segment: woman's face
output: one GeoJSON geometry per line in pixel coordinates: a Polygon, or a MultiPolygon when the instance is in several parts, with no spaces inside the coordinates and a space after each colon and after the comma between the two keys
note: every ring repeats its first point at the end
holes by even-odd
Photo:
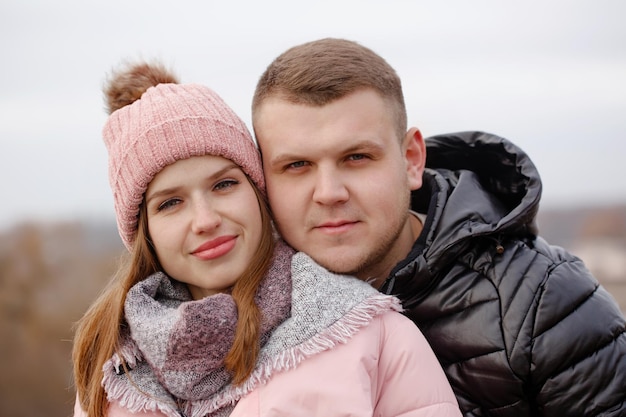
{"type": "Polygon", "coordinates": [[[154,177],[145,194],[149,232],[159,261],[166,273],[173,278],[188,285],[194,299],[199,299],[216,293],[228,291],[247,267],[260,243],[262,230],[260,207],[254,189],[241,169],[230,160],[216,156],[198,156],[176,162],[166,167],[154,177]]]}

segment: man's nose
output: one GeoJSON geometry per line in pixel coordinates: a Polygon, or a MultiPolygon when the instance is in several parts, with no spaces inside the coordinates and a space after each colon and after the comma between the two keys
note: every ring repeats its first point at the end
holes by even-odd
{"type": "Polygon", "coordinates": [[[327,205],[342,203],[348,200],[349,196],[348,190],[345,184],[344,179],[340,172],[335,169],[320,167],[316,173],[315,190],[314,188],[313,198],[316,203],[327,205]]]}

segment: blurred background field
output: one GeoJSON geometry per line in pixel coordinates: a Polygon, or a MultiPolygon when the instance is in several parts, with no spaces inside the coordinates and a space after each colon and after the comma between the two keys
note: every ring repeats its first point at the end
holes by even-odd
{"type": "MultiPolygon", "coordinates": [[[[71,415],[74,393],[72,384],[70,355],[73,324],[97,295],[114,270],[124,249],[118,236],[114,221],[101,222],[25,223],[17,225],[0,233],[0,365],[0,417],[63,417],[71,415]]],[[[626,310],[626,205],[570,210],[554,210],[540,212],[539,221],[540,231],[549,242],[565,247],[585,260],[600,281],[616,298],[622,309],[626,310]]]]}

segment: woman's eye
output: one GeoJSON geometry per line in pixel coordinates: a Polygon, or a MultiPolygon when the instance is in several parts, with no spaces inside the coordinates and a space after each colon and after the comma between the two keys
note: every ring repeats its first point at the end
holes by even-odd
{"type": "Polygon", "coordinates": [[[181,200],[176,198],[172,198],[167,200],[163,202],[157,207],[157,211],[162,211],[173,207],[181,203],[181,200]]]}
{"type": "Polygon", "coordinates": [[[227,180],[222,180],[217,183],[214,187],[215,190],[224,190],[232,187],[235,185],[239,184],[239,181],[232,179],[225,179],[227,180]]]}

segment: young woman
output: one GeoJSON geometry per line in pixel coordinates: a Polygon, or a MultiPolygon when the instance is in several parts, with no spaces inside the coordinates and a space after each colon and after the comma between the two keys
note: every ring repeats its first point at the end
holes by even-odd
{"type": "Polygon", "coordinates": [[[455,397],[431,349],[413,323],[399,313],[399,300],[382,294],[356,278],[331,274],[303,253],[295,253],[276,237],[264,195],[265,187],[259,154],[244,123],[212,90],[200,85],[180,83],[160,65],[139,64],[115,73],[105,88],[110,116],[102,132],[109,154],[109,174],[120,236],[130,252],[127,262],[78,324],[73,355],[77,398],[74,416],[277,416],[337,416],[342,415],[365,416],[460,416],[455,397]]]}

